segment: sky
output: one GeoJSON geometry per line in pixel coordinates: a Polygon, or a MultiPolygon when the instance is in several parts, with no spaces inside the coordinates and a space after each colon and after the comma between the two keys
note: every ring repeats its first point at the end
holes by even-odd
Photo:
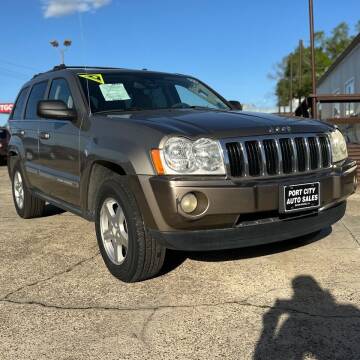
{"type": "MultiPolygon", "coordinates": [[[[298,45],[299,38],[308,43],[309,34],[308,15],[308,0],[261,0],[183,0],[179,1],[169,0],[2,0],[0,6],[1,43],[0,48],[0,102],[13,102],[22,84],[36,73],[45,71],[60,63],[60,55],[48,42],[56,38],[61,43],[65,38],[74,41],[65,54],[65,64],[71,65],[112,66],[180,73],[192,75],[204,81],[228,99],[256,105],[260,110],[275,107],[274,82],[268,76],[276,64],[298,45]]],[[[352,28],[360,18],[360,0],[314,0],[315,28],[329,33],[339,22],[346,21],[352,28]]],[[[7,117],[0,115],[0,124],[5,122],[7,117]]]]}

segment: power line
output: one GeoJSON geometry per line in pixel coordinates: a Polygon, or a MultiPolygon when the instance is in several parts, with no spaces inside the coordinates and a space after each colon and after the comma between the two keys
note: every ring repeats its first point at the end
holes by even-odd
{"type": "Polygon", "coordinates": [[[9,77],[13,78],[22,79],[22,80],[30,78],[29,77],[29,76],[24,74],[10,71],[6,69],[0,68],[0,75],[9,77]]]}
{"type": "Polygon", "coordinates": [[[33,71],[38,71],[38,69],[29,66],[16,63],[2,59],[0,59],[0,63],[1,62],[8,65],[21,68],[33,71]]]}

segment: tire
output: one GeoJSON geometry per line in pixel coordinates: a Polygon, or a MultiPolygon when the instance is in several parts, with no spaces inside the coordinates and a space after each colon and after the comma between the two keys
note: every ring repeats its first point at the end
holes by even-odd
{"type": "Polygon", "coordinates": [[[24,181],[24,177],[19,165],[17,163],[14,167],[12,174],[12,189],[13,199],[16,211],[19,216],[25,219],[40,217],[42,216],[45,206],[45,202],[42,200],[33,196],[27,187],[24,181]],[[19,182],[21,183],[19,186],[19,182]]]}
{"type": "Polygon", "coordinates": [[[157,242],[147,231],[144,225],[141,213],[135,198],[128,185],[126,177],[122,176],[114,176],[104,182],[97,196],[95,214],[95,225],[97,238],[100,252],[107,267],[111,274],[122,281],[130,283],[148,279],[158,274],[161,269],[164,262],[166,249],[157,242]]]}

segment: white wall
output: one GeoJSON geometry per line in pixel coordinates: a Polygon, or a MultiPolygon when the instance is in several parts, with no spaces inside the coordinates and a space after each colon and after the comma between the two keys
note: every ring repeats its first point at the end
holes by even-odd
{"type": "MultiPolygon", "coordinates": [[[[352,52],[345,57],[318,87],[318,94],[333,94],[337,93],[346,94],[346,86],[352,79],[354,83],[354,93],[360,93],[360,43],[352,50],[352,52]]],[[[321,117],[324,119],[335,117],[337,111],[339,111],[338,116],[345,117],[351,114],[360,116],[360,103],[355,103],[353,104],[321,104],[321,117]]],[[[360,124],[354,125],[345,125],[340,127],[347,136],[349,142],[358,143],[360,144],[360,124]]]]}

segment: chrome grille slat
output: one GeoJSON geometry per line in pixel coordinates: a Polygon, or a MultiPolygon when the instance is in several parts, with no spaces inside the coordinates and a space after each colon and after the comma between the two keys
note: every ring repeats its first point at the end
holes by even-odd
{"type": "Polygon", "coordinates": [[[318,168],[321,169],[323,165],[322,153],[321,144],[320,146],[320,141],[319,137],[317,137],[315,138],[318,154],[318,168]]]}
{"type": "Polygon", "coordinates": [[[247,178],[251,179],[298,175],[307,173],[331,168],[331,150],[328,134],[302,134],[280,135],[281,134],[251,138],[233,139],[232,141],[226,140],[221,141],[223,149],[226,153],[224,157],[226,164],[227,173],[235,178],[247,178]]]}
{"type": "Polygon", "coordinates": [[[307,137],[304,137],[304,141],[306,153],[305,162],[305,168],[308,173],[310,170],[310,150],[309,146],[308,139],[307,137]]]}
{"type": "Polygon", "coordinates": [[[246,151],[245,152],[245,147],[244,142],[240,142],[240,145],[244,160],[244,177],[248,177],[249,175],[249,163],[246,151]]]}
{"type": "Polygon", "coordinates": [[[292,138],[290,139],[293,153],[292,162],[292,168],[294,173],[298,172],[298,158],[297,151],[294,138],[292,138]]]}
{"type": "Polygon", "coordinates": [[[283,161],[280,146],[279,139],[275,138],[275,145],[277,150],[278,158],[278,175],[282,175],[283,174],[282,170],[283,166],[283,161]]]}
{"type": "Polygon", "coordinates": [[[309,137],[308,140],[309,147],[310,153],[310,166],[311,170],[314,170],[318,168],[319,162],[319,155],[317,149],[316,142],[316,138],[314,137],[309,137]]]}
{"type": "Polygon", "coordinates": [[[258,142],[258,146],[260,150],[261,159],[260,164],[260,171],[262,176],[266,176],[267,175],[266,158],[266,157],[262,141],[259,140],[258,142]]]}
{"type": "Polygon", "coordinates": [[[327,166],[330,166],[332,161],[332,153],[331,149],[330,140],[328,136],[325,137],[326,140],[328,152],[329,160],[329,165],[327,166]]]}

